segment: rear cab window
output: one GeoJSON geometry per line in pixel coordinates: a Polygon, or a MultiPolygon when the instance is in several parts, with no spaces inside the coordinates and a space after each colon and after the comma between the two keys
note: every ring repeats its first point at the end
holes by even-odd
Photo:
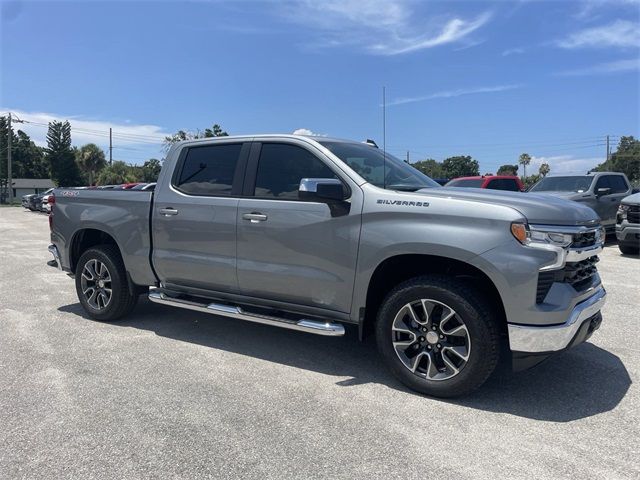
{"type": "Polygon", "coordinates": [[[243,143],[230,143],[228,144],[220,144],[189,147],[179,168],[179,175],[174,177],[173,186],[184,194],[208,196],[229,196],[235,194],[234,183],[238,176],[243,143]]]}
{"type": "Polygon", "coordinates": [[[510,191],[521,191],[515,179],[492,179],[488,184],[486,188],[491,189],[510,191]]]}
{"type": "Polygon", "coordinates": [[[446,184],[447,187],[464,187],[477,188],[481,188],[484,181],[484,179],[461,179],[459,180],[453,180],[446,184]]]}

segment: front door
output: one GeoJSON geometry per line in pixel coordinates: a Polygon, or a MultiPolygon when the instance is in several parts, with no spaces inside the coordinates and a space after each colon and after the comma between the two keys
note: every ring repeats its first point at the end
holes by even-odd
{"type": "Polygon", "coordinates": [[[240,290],[244,295],[305,306],[317,307],[346,313],[350,311],[357,257],[361,218],[362,198],[357,185],[349,186],[349,181],[336,174],[337,170],[320,152],[313,152],[301,145],[274,142],[254,145],[245,183],[245,196],[239,201],[238,216],[238,278],[240,290]],[[345,191],[351,192],[351,198],[339,205],[299,200],[298,187],[302,178],[337,178],[344,182],[345,191]]]}
{"type": "Polygon", "coordinates": [[[161,281],[169,287],[173,285],[232,293],[237,293],[236,258],[236,220],[245,162],[250,147],[250,143],[222,143],[218,142],[206,145],[187,147],[181,152],[170,187],[157,189],[152,213],[153,231],[153,265],[161,281]]]}
{"type": "Polygon", "coordinates": [[[610,188],[609,194],[600,196],[596,198],[595,207],[596,212],[600,217],[603,224],[610,227],[614,225],[616,220],[616,213],[621,201],[626,195],[629,188],[624,179],[621,175],[603,175],[598,178],[594,191],[597,194],[599,188],[610,188]]]}

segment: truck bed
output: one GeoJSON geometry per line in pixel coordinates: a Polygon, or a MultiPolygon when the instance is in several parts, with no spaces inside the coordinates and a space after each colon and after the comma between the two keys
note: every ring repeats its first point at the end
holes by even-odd
{"type": "Polygon", "coordinates": [[[55,226],[52,237],[53,243],[57,245],[60,252],[63,269],[72,271],[75,266],[74,249],[82,240],[83,235],[91,235],[91,229],[101,230],[110,235],[120,249],[124,262],[133,282],[140,285],[152,285],[157,282],[150,263],[150,255],[152,242],[150,228],[150,211],[153,200],[153,191],[72,189],[56,189],[52,221],[55,226]],[[71,248],[62,248],[65,244],[71,248]]]}

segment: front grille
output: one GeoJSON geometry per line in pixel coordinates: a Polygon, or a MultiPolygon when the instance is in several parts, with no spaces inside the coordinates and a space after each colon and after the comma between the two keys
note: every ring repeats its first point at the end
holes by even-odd
{"type": "Polygon", "coordinates": [[[627,213],[627,221],[630,223],[640,223],[640,205],[631,205],[627,213]]]}
{"type": "Polygon", "coordinates": [[[596,241],[596,231],[590,231],[582,233],[576,233],[573,237],[573,241],[570,248],[574,248],[578,249],[588,247],[595,245],[596,241]]]}
{"type": "Polygon", "coordinates": [[[553,283],[557,282],[570,284],[577,292],[581,292],[590,286],[593,276],[597,273],[596,264],[599,260],[596,255],[579,262],[568,262],[563,269],[559,270],[539,272],[536,296],[536,303],[541,304],[546,297],[553,283]]]}

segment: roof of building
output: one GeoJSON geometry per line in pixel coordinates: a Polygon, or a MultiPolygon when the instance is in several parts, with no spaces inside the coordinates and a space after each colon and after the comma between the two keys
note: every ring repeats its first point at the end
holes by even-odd
{"type": "Polygon", "coordinates": [[[18,189],[47,189],[55,187],[54,182],[50,179],[34,179],[16,178],[12,180],[12,184],[13,188],[18,189]]]}

